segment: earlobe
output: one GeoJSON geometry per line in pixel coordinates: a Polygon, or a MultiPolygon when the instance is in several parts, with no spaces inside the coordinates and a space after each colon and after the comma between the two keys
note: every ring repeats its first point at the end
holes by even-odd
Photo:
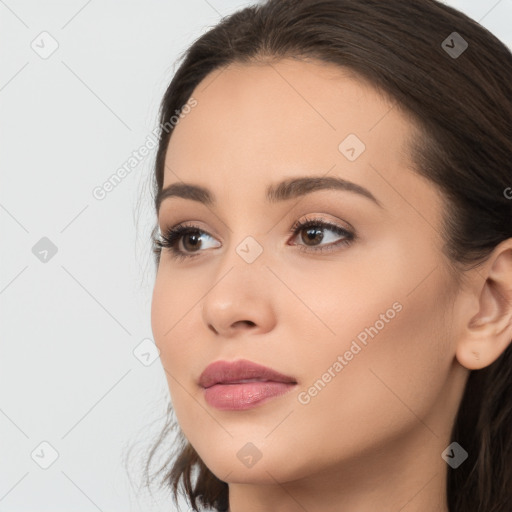
{"type": "Polygon", "coordinates": [[[477,312],[472,314],[464,327],[463,332],[457,341],[456,352],[456,358],[461,365],[470,370],[481,369],[486,367],[496,361],[512,342],[512,239],[508,239],[498,245],[486,262],[478,271],[474,269],[475,285],[471,287],[473,295],[469,299],[473,305],[476,299],[478,305],[477,312]]]}
{"type": "Polygon", "coordinates": [[[498,358],[502,351],[499,353],[489,349],[489,344],[484,345],[479,345],[476,343],[472,345],[468,344],[460,344],[457,346],[456,357],[458,362],[464,367],[469,370],[478,370],[486,367],[493,363],[498,358]],[[473,348],[475,347],[480,347],[477,349],[473,348]]]}

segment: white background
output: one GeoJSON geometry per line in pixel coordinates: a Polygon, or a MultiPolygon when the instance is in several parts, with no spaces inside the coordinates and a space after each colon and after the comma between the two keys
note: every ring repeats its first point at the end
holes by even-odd
{"type": "MultiPolygon", "coordinates": [[[[144,339],[152,339],[150,312],[154,270],[149,238],[154,221],[149,185],[154,159],[154,150],[100,201],[91,192],[110,178],[145,141],[156,127],[159,102],[173,74],[175,61],[193,40],[224,16],[253,2],[238,0],[145,0],[117,2],[110,0],[71,0],[65,1],[0,0],[0,181],[0,511],[19,512],[172,511],[168,494],[150,496],[136,490],[143,457],[131,461],[132,488],[123,463],[128,445],[137,444],[142,455],[160,429],[168,397],[167,383],[159,358],[147,367],[132,353],[144,339]],[[33,254],[32,247],[45,236],[57,247],[57,253],[44,264],[33,254]],[[60,45],[52,55],[44,60],[31,47],[32,41],[48,50],[51,40],[40,41],[44,30],[60,45]],[[52,453],[41,442],[49,442],[60,455],[48,469],[43,469],[32,459],[43,461],[52,453]]],[[[512,0],[456,0],[444,2],[467,13],[512,47],[512,0]]]]}

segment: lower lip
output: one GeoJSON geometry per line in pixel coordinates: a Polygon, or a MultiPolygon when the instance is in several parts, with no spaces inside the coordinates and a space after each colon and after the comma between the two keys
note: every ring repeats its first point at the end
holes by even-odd
{"type": "Polygon", "coordinates": [[[264,382],[251,382],[235,384],[217,384],[203,390],[206,402],[210,405],[221,410],[245,410],[253,407],[285,393],[292,389],[297,384],[269,381],[264,382]]]}

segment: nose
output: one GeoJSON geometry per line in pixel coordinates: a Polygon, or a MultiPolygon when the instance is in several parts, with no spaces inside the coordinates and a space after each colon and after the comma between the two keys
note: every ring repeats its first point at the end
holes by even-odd
{"type": "Polygon", "coordinates": [[[255,266],[242,262],[234,265],[210,290],[203,298],[202,311],[203,321],[211,331],[220,337],[230,338],[245,333],[251,332],[262,334],[272,329],[276,322],[273,304],[275,297],[274,285],[272,285],[273,275],[264,264],[255,266]]]}

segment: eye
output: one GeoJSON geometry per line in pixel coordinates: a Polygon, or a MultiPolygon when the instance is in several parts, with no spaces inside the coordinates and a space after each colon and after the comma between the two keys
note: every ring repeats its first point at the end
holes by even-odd
{"type": "Polygon", "coordinates": [[[199,254],[186,254],[188,253],[175,246],[180,245],[180,242],[190,242],[192,248],[198,248],[202,243],[204,236],[214,238],[206,232],[202,230],[197,226],[193,225],[185,225],[181,224],[177,226],[169,229],[163,234],[162,234],[160,239],[155,239],[154,242],[156,247],[153,251],[159,253],[162,248],[170,249],[172,257],[178,260],[190,258],[197,256],[199,254]]]}
{"type": "MultiPolygon", "coordinates": [[[[333,251],[342,246],[350,245],[356,238],[355,234],[336,224],[320,219],[306,219],[303,221],[297,221],[290,230],[291,234],[298,235],[305,230],[306,236],[300,238],[307,241],[305,245],[299,244],[301,251],[320,253],[333,251]],[[337,242],[324,245],[317,246],[315,242],[325,242],[324,238],[323,231],[330,231],[344,238],[337,242]]],[[[330,239],[335,238],[331,236],[330,239]]]]}
{"type": "MultiPolygon", "coordinates": [[[[305,245],[299,244],[300,250],[311,253],[328,252],[335,250],[339,247],[348,245],[353,242],[356,238],[355,234],[342,227],[327,221],[320,219],[306,219],[303,221],[297,221],[289,231],[296,238],[302,231],[306,231],[306,236],[301,238],[307,241],[305,245]],[[317,242],[325,242],[324,238],[323,231],[330,231],[343,238],[337,242],[324,245],[317,245],[317,242]]],[[[169,229],[160,238],[154,240],[155,247],[154,252],[160,253],[161,248],[170,249],[172,257],[178,260],[183,260],[199,256],[204,248],[202,243],[205,238],[214,238],[196,225],[186,225],[182,224],[169,229]],[[179,247],[182,246],[185,250],[179,247]]]]}

